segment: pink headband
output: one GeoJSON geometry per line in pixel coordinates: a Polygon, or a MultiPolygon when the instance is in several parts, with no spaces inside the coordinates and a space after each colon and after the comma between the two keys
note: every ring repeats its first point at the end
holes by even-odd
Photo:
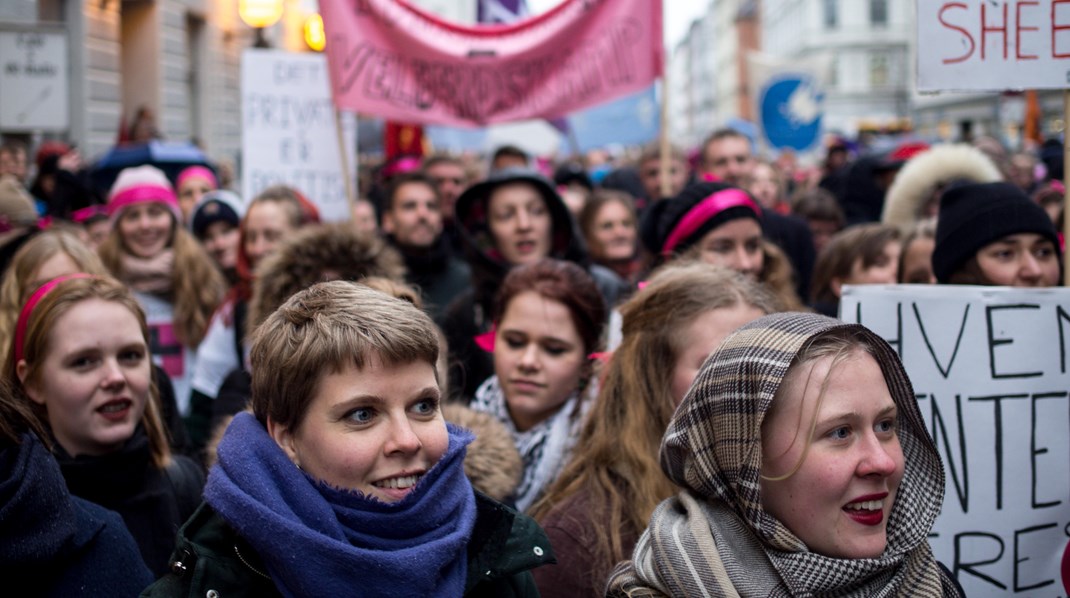
{"type": "Polygon", "coordinates": [[[101,205],[90,205],[90,206],[76,210],[71,213],[71,220],[77,223],[82,223],[91,218],[98,215],[107,216],[107,210],[105,206],[101,205]]]}
{"type": "Polygon", "coordinates": [[[21,309],[17,323],[14,345],[14,355],[16,364],[23,359],[25,336],[29,318],[37,304],[51,291],[62,282],[73,279],[94,278],[91,274],[78,272],[53,278],[41,285],[30,297],[21,309]]]}
{"type": "Polygon", "coordinates": [[[388,177],[418,170],[421,166],[422,162],[420,158],[412,156],[406,156],[383,168],[382,177],[388,177]]]}
{"type": "Polygon", "coordinates": [[[750,208],[759,219],[762,211],[746,192],[735,188],[729,188],[715,192],[699,202],[688,211],[672,230],[662,248],[662,256],[670,256],[677,246],[700,228],[706,222],[724,210],[735,207],[743,207],[750,208]]]}
{"type": "Polygon", "coordinates": [[[148,184],[131,186],[117,193],[110,198],[107,207],[109,217],[114,221],[122,210],[132,205],[140,203],[161,203],[168,207],[178,222],[182,220],[177,198],[173,190],[165,186],[148,184]]]}
{"type": "Polygon", "coordinates": [[[202,178],[210,182],[213,189],[218,188],[218,182],[213,172],[208,167],[196,165],[198,166],[191,166],[183,170],[179,175],[176,182],[176,187],[181,187],[184,182],[190,178],[202,178]]]}

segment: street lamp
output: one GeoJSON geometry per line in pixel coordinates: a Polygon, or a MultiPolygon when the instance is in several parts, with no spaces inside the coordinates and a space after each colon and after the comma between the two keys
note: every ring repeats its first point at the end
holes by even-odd
{"type": "Polygon", "coordinates": [[[253,28],[256,32],[256,41],[253,47],[262,48],[269,47],[264,35],[264,29],[273,25],[279,21],[283,14],[283,0],[239,0],[238,6],[239,16],[245,24],[253,28]]]}
{"type": "Polygon", "coordinates": [[[317,13],[308,17],[304,24],[303,30],[305,43],[312,51],[321,52],[325,49],[326,39],[323,21],[321,16],[317,13]]]}

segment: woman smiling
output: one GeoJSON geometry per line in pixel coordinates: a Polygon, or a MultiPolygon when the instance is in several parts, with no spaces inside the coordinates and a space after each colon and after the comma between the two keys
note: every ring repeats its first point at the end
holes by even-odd
{"type": "Polygon", "coordinates": [[[685,490],[658,506],[630,561],[618,566],[610,580],[607,595],[740,595],[962,596],[953,577],[936,562],[926,539],[943,500],[944,478],[940,458],[926,430],[909,381],[895,353],[884,340],[862,327],[811,314],[787,313],[763,317],[736,331],[706,362],[672,420],[662,443],[661,464],[669,478],[685,490]]]}
{"type": "Polygon", "coordinates": [[[223,587],[240,588],[249,595],[488,596],[534,596],[534,585],[528,569],[553,560],[546,537],[532,520],[474,491],[462,468],[471,432],[445,424],[440,409],[441,396],[435,368],[439,347],[432,321],[414,305],[352,282],[323,282],[293,296],[257,328],[251,351],[253,412],[236,415],[218,447],[218,463],[210,471],[202,508],[182,528],[169,575],[147,590],[149,596],[205,595],[223,587]]]}

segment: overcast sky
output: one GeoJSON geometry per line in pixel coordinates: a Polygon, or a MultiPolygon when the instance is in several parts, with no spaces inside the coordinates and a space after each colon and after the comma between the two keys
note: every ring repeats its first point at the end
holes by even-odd
{"type": "MultiPolygon", "coordinates": [[[[666,45],[670,50],[685,36],[691,21],[702,15],[708,4],[707,2],[690,0],[663,0],[664,20],[664,36],[666,45]]],[[[560,3],[563,0],[527,0],[529,8],[533,14],[538,14],[560,3]]]]}

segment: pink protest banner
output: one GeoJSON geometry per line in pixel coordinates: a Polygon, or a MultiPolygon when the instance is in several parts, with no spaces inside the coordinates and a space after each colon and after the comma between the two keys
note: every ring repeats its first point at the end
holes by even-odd
{"type": "Polygon", "coordinates": [[[335,106],[400,121],[457,126],[478,126],[535,118],[553,118],[644,89],[663,72],[663,53],[661,0],[568,0],[538,17],[508,25],[469,27],[447,22],[399,0],[319,0],[326,30],[328,63],[335,106]]]}

